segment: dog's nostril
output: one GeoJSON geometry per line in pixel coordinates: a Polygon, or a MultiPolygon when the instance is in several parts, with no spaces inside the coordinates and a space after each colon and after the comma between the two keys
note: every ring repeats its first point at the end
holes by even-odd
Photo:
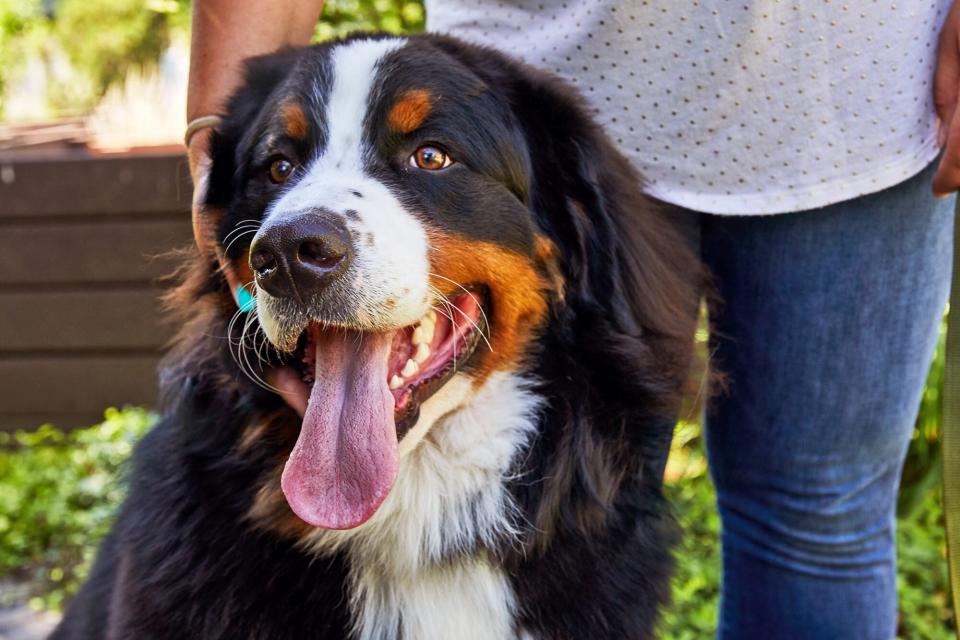
{"type": "Polygon", "coordinates": [[[341,249],[321,240],[310,240],[301,243],[298,249],[298,259],[301,263],[311,265],[321,269],[329,270],[335,267],[343,258],[346,251],[341,249]]]}
{"type": "Polygon", "coordinates": [[[253,252],[250,258],[250,265],[254,272],[262,277],[271,273],[277,266],[277,262],[276,258],[272,252],[265,250],[258,250],[253,252]]]}

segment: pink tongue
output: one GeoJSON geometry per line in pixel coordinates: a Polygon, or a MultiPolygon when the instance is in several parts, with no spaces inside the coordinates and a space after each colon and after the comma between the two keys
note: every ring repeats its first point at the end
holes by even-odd
{"type": "Polygon", "coordinates": [[[287,461],[282,475],[281,486],[290,507],[301,519],[314,526],[329,529],[346,529],[356,527],[370,518],[387,495],[395,480],[398,467],[398,454],[394,415],[394,398],[387,385],[387,369],[393,334],[322,331],[312,328],[316,349],[315,378],[298,440],[287,461]]]}

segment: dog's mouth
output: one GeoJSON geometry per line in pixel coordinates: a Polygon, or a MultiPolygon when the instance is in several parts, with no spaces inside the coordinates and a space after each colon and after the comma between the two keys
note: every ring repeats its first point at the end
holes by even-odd
{"type": "Polygon", "coordinates": [[[398,442],[417,421],[420,406],[471,360],[485,332],[484,294],[478,289],[468,289],[428,313],[414,325],[382,332],[354,330],[311,323],[302,335],[297,352],[304,381],[307,407],[299,437],[285,467],[281,483],[291,509],[306,522],[321,528],[344,529],[360,525],[372,516],[392,487],[398,469],[398,442]]]}
{"type": "MultiPolygon", "coordinates": [[[[446,383],[473,355],[485,331],[485,316],[482,305],[483,295],[475,290],[469,290],[440,307],[435,307],[415,324],[392,331],[391,350],[389,355],[386,382],[395,399],[394,413],[397,439],[401,439],[417,420],[421,404],[446,383]]],[[[312,385],[316,379],[316,349],[319,336],[324,332],[339,333],[345,339],[363,340],[369,333],[338,328],[323,328],[317,323],[313,323],[302,334],[298,351],[301,376],[305,383],[312,385]]]]}

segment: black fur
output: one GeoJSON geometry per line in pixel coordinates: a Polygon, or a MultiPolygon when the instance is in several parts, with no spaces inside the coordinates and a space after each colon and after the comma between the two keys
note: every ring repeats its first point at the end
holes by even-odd
{"type": "MultiPolygon", "coordinates": [[[[677,535],[661,490],[663,466],[688,369],[702,271],[658,207],[640,195],[640,179],[587,114],[580,101],[565,84],[493,52],[437,36],[421,36],[398,54],[382,91],[390,95],[410,83],[404,75],[411,60],[434,70],[427,80],[449,97],[452,86],[481,100],[463,100],[467,113],[448,125],[472,131],[478,119],[486,126],[473,151],[475,176],[454,176],[444,187],[417,185],[403,187],[446,214],[443,224],[474,237],[529,252],[534,228],[557,245],[564,295],[551,298],[547,324],[530,348],[530,367],[547,402],[534,441],[516,463],[509,489],[524,514],[522,545],[505,543],[489,551],[508,575],[517,596],[516,626],[537,638],[646,638],[652,636],[661,606],[668,601],[672,543],[677,535]],[[498,219],[499,211],[523,209],[526,220],[498,219]]],[[[164,418],[137,447],[132,466],[130,493],[81,593],[75,598],[53,638],[343,638],[349,635],[344,579],[347,559],[336,555],[317,558],[297,549],[295,537],[283,537],[246,517],[256,493],[284,459],[299,428],[296,416],[273,396],[244,379],[222,345],[233,303],[211,260],[194,257],[175,300],[185,325],[163,371],[164,418]],[[252,449],[237,446],[247,428],[266,421],[273,425],[252,449]]],[[[228,208],[228,219],[255,216],[270,196],[249,178],[257,156],[255,129],[277,86],[321,73],[326,59],[323,48],[265,58],[251,66],[247,86],[230,103],[230,117],[216,138],[210,202],[223,205],[245,191],[246,209],[228,208]]],[[[380,148],[404,144],[384,134],[380,148]]],[[[220,226],[221,239],[232,223],[226,219],[220,226]]],[[[322,144],[322,131],[308,144],[322,144]]]]}

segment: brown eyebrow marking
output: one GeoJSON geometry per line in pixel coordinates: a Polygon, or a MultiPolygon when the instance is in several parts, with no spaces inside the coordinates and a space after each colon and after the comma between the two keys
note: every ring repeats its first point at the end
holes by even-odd
{"type": "Polygon", "coordinates": [[[280,117],[284,125],[285,132],[292,138],[298,140],[304,139],[307,135],[308,123],[306,116],[302,108],[297,104],[293,102],[287,102],[280,107],[280,117]]]}
{"type": "Polygon", "coordinates": [[[431,112],[431,96],[427,91],[420,89],[415,89],[404,92],[392,107],[388,116],[388,123],[391,128],[400,133],[409,133],[421,126],[431,112]]]}

